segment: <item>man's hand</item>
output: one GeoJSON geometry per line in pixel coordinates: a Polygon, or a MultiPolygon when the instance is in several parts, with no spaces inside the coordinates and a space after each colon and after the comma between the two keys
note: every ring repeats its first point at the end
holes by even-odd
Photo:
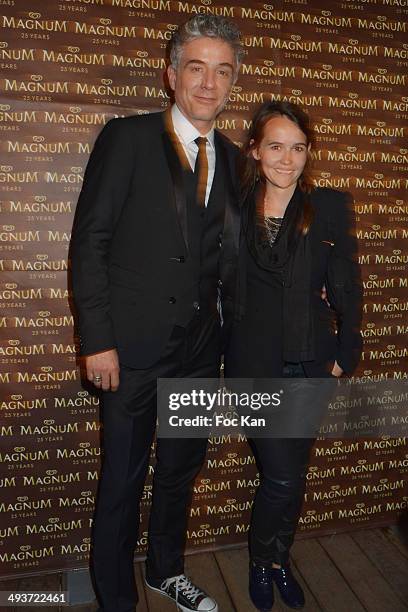
{"type": "Polygon", "coordinates": [[[119,361],[116,349],[109,350],[85,356],[85,360],[87,379],[94,384],[97,388],[101,388],[105,391],[117,391],[119,384],[119,361]]]}
{"type": "Polygon", "coordinates": [[[333,375],[331,376],[339,377],[343,374],[343,370],[338,364],[336,360],[334,363],[334,365],[331,374],[333,375]]]}

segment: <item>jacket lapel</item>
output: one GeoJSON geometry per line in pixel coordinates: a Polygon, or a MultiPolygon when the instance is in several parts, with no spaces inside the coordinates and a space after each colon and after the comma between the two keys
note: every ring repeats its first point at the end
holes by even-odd
{"type": "Polygon", "coordinates": [[[188,251],[187,209],[187,202],[183,174],[184,170],[183,168],[184,164],[188,164],[183,148],[176,136],[172,126],[170,109],[163,114],[164,127],[162,135],[163,147],[173,184],[175,206],[180,228],[182,233],[186,248],[188,251]]]}

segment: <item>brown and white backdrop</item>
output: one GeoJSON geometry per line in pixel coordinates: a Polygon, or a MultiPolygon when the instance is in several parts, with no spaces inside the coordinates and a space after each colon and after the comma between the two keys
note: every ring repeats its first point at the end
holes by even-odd
{"type": "MultiPolygon", "coordinates": [[[[2,577],[51,570],[87,566],[90,527],[100,462],[98,400],[82,388],[76,358],[67,278],[70,229],[89,153],[100,128],[111,118],[162,110],[170,104],[163,82],[166,45],[177,25],[195,13],[224,15],[236,21],[244,34],[245,57],[240,76],[217,126],[234,141],[241,144],[254,109],[264,100],[286,99],[300,103],[313,117],[317,134],[315,183],[351,191],[355,198],[358,237],[364,284],[363,357],[355,380],[407,380],[408,282],[408,204],[406,199],[408,160],[408,45],[408,0],[273,0],[273,4],[244,0],[201,0],[196,2],[169,0],[0,0],[0,152],[1,219],[0,224],[0,432],[0,554],[2,577]]],[[[313,450],[305,502],[299,528],[300,537],[396,522],[407,507],[408,446],[404,436],[318,440],[313,450]]],[[[188,534],[188,549],[197,550],[244,542],[257,478],[255,463],[244,439],[211,439],[206,462],[196,482],[188,534]]],[[[144,492],[138,556],[144,553],[154,459],[144,492]]],[[[405,399],[403,395],[393,398],[394,404],[405,399]]]]}

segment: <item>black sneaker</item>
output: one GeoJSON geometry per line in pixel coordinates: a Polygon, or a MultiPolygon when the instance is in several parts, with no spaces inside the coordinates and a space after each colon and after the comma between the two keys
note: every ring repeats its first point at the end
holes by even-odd
{"type": "Polygon", "coordinates": [[[218,604],[204,592],[194,585],[189,578],[182,574],[164,580],[159,587],[154,587],[146,581],[146,585],[151,589],[169,598],[175,602],[179,610],[183,612],[218,612],[218,604]]]}

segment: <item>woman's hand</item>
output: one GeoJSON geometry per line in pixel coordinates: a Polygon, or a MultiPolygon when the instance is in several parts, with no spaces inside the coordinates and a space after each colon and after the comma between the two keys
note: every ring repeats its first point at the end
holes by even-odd
{"type": "Polygon", "coordinates": [[[343,373],[343,369],[338,365],[337,361],[335,361],[334,364],[331,374],[335,377],[340,377],[343,373]]]}

